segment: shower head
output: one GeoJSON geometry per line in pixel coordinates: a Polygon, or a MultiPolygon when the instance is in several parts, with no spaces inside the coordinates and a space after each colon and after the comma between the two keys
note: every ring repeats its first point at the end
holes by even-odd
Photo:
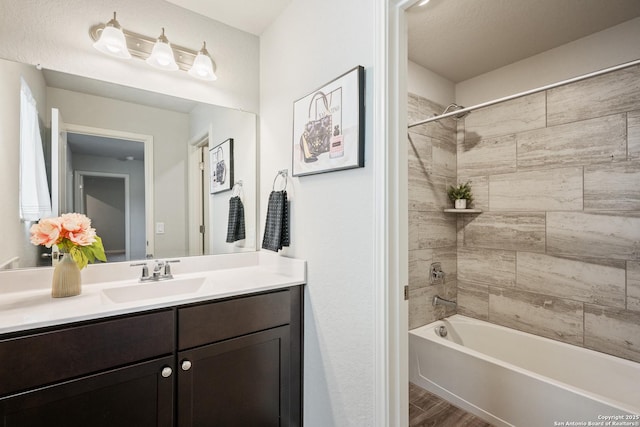
{"type": "MultiPolygon", "coordinates": [[[[442,115],[447,113],[451,110],[452,111],[463,109],[465,108],[454,103],[450,103],[441,114],[442,115]]],[[[467,111],[450,117],[457,121],[467,116],[470,112],[471,111],[467,111]]]]}

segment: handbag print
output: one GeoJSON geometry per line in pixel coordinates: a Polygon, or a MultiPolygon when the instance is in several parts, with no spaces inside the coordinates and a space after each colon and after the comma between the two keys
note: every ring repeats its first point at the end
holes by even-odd
{"type": "Polygon", "coordinates": [[[213,181],[220,185],[225,183],[226,177],[226,167],[224,159],[224,154],[221,146],[217,148],[215,155],[215,165],[211,165],[214,167],[214,173],[213,181]]]}
{"type": "MultiPolygon", "coordinates": [[[[321,100],[326,113],[323,117],[308,121],[301,136],[300,141],[303,157],[305,162],[312,162],[317,160],[317,156],[330,150],[330,141],[332,134],[332,116],[329,109],[329,103],[326,96],[322,91],[318,91],[313,96],[310,102],[309,109],[309,117],[311,117],[311,112],[317,97],[321,100]]],[[[318,112],[316,106],[316,117],[318,117],[318,112]]]]}

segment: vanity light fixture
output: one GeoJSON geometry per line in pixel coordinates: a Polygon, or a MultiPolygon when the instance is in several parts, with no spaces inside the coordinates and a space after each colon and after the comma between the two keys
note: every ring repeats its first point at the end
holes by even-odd
{"type": "Polygon", "coordinates": [[[127,59],[131,58],[123,31],[116,18],[116,12],[114,12],[113,18],[106,24],[101,33],[99,38],[94,42],[93,47],[106,54],[120,58],[127,59]]]}
{"type": "Polygon", "coordinates": [[[427,4],[427,2],[428,4],[430,0],[423,0],[417,5],[419,6],[423,6],[427,4]]]}
{"type": "Polygon", "coordinates": [[[155,43],[150,56],[146,59],[146,63],[161,70],[172,71],[178,70],[178,66],[175,60],[174,53],[168,40],[165,35],[165,31],[162,27],[162,32],[155,43]]]}
{"type": "Polygon", "coordinates": [[[198,53],[194,61],[193,66],[189,69],[188,73],[192,76],[199,79],[207,81],[213,81],[217,79],[217,77],[213,69],[213,64],[210,56],[206,48],[206,42],[203,42],[203,47],[198,53]]]}
{"type": "Polygon", "coordinates": [[[208,52],[204,42],[201,51],[196,51],[169,43],[162,28],[162,33],[157,39],[122,29],[116,20],[114,11],[114,18],[106,24],[99,24],[90,28],[90,35],[94,42],[94,47],[104,53],[123,58],[135,57],[144,60],[153,67],[163,70],[181,70],[186,71],[193,77],[207,81],[212,81],[217,79],[215,72],[216,66],[208,52]],[[114,30],[123,34],[124,44],[120,45],[120,52],[126,52],[122,55],[113,54],[112,50],[117,50],[114,43],[110,44],[111,48],[106,50],[100,48],[103,36],[108,40],[114,40],[114,30]]]}

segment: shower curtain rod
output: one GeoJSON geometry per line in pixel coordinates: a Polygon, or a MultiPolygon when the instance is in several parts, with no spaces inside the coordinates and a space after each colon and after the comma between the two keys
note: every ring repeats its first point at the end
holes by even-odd
{"type": "Polygon", "coordinates": [[[640,59],[614,66],[586,74],[568,79],[555,83],[496,99],[469,107],[462,108],[451,112],[431,117],[408,125],[408,128],[410,128],[453,116],[455,116],[481,108],[529,95],[586,79],[640,64],[640,59]]]}

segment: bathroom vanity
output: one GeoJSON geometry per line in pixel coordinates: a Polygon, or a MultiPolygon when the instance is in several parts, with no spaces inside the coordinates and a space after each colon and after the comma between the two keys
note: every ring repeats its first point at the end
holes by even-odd
{"type": "MultiPolygon", "coordinates": [[[[34,326],[27,320],[20,326],[10,308],[0,313],[0,373],[0,416],[5,426],[163,426],[301,426],[302,329],[302,285],[304,281],[304,261],[270,258],[256,253],[243,258],[255,257],[258,264],[184,274],[191,281],[191,276],[206,277],[198,291],[185,294],[141,298],[127,289],[137,286],[163,286],[171,283],[138,284],[130,280],[83,285],[84,306],[95,304],[93,316],[68,312],[66,317],[43,321],[34,326]],[[117,302],[105,296],[112,289],[125,289],[117,302]]],[[[41,301],[28,293],[0,294],[0,308],[21,306],[24,319],[29,319],[29,301],[41,301]]],[[[49,300],[49,306],[73,305],[73,297],[63,300],[49,300]]],[[[40,302],[34,310],[46,310],[45,304],[40,302]]]]}

